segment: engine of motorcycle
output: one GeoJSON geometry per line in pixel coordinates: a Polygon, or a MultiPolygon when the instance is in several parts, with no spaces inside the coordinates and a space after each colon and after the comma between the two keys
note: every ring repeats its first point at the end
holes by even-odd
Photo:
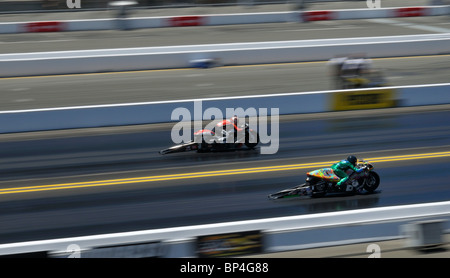
{"type": "Polygon", "coordinates": [[[326,190],[327,186],[327,182],[323,181],[319,181],[319,182],[313,185],[313,191],[318,192],[322,192],[326,190]]]}

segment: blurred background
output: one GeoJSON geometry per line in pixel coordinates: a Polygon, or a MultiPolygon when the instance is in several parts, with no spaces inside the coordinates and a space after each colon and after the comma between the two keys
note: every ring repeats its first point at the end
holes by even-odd
{"type": "MultiPolygon", "coordinates": [[[[154,8],[197,7],[226,6],[242,5],[247,6],[270,5],[276,5],[289,4],[289,8],[294,9],[302,9],[311,6],[320,7],[330,7],[330,3],[338,3],[344,7],[345,3],[354,7],[352,8],[363,8],[367,7],[366,0],[346,0],[344,1],[330,0],[243,0],[230,1],[224,0],[140,0],[137,3],[136,8],[154,8]]],[[[67,8],[67,1],[63,0],[2,0],[0,3],[0,10],[2,13],[15,12],[33,12],[63,10],[67,8]]],[[[382,1],[382,7],[399,6],[437,5],[446,4],[446,0],[413,0],[409,1],[397,0],[382,1]]],[[[108,8],[108,3],[113,1],[103,0],[82,0],[81,10],[91,10],[95,9],[99,10],[108,8]]]]}

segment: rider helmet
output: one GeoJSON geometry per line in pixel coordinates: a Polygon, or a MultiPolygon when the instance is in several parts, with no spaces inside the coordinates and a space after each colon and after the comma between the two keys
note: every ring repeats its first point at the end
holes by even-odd
{"type": "Polygon", "coordinates": [[[351,155],[347,157],[347,161],[349,161],[352,165],[356,166],[357,160],[357,158],[355,156],[351,155]]]}

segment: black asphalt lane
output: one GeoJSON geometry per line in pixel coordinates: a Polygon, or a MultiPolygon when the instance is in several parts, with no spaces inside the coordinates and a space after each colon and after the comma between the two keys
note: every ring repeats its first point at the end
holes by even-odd
{"type": "MultiPolygon", "coordinates": [[[[340,160],[351,153],[361,158],[367,158],[450,151],[449,123],[450,111],[447,106],[412,109],[391,109],[283,117],[280,123],[280,150],[274,155],[260,155],[254,152],[217,153],[209,154],[189,153],[160,156],[157,151],[170,145],[170,125],[148,126],[121,129],[108,129],[90,133],[84,130],[0,136],[0,189],[4,188],[80,182],[171,174],[319,162],[340,160]]],[[[446,157],[375,163],[375,170],[381,175],[381,186],[375,194],[350,196],[332,196],[319,199],[299,198],[274,201],[267,200],[267,195],[303,182],[306,172],[315,168],[271,172],[123,184],[0,195],[0,243],[31,240],[199,224],[304,214],[342,210],[449,200],[450,190],[448,186],[450,158],[446,157]]]]}

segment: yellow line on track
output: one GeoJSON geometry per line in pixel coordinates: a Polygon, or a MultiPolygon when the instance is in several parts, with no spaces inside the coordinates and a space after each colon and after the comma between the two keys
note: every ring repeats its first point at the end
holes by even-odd
{"type": "MultiPolygon", "coordinates": [[[[327,161],[325,162],[309,163],[282,165],[274,166],[258,167],[239,169],[231,169],[211,171],[189,173],[162,175],[141,177],[120,179],[115,179],[94,181],[45,185],[22,187],[6,188],[0,189],[0,194],[7,194],[31,192],[55,190],[93,187],[102,186],[149,182],[163,181],[209,177],[259,173],[281,171],[304,169],[311,168],[328,167],[337,161],[327,161]]],[[[444,157],[450,157],[450,151],[443,152],[438,152],[418,154],[400,155],[395,156],[375,157],[366,159],[367,161],[375,163],[398,161],[402,161],[422,159],[426,159],[444,157]]]]}

